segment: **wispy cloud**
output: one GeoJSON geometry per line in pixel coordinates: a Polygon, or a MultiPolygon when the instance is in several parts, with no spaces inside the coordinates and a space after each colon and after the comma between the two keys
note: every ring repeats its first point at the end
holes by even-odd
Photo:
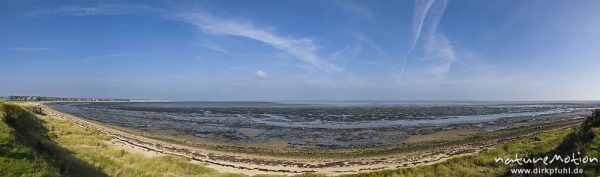
{"type": "Polygon", "coordinates": [[[406,64],[406,60],[420,39],[424,36],[425,46],[424,44],[424,49],[426,57],[432,59],[435,63],[431,72],[434,77],[442,80],[451,69],[452,65],[457,60],[457,55],[451,42],[442,33],[437,31],[437,28],[445,11],[448,1],[446,0],[424,0],[422,1],[415,1],[415,11],[413,17],[412,29],[414,34],[410,48],[404,57],[401,72],[403,72],[406,64]]]}
{"type": "Polygon", "coordinates": [[[436,63],[432,71],[433,76],[439,79],[443,79],[450,70],[453,63],[457,60],[457,55],[451,42],[442,33],[437,31],[437,27],[443,15],[447,5],[448,1],[446,0],[439,0],[430,12],[430,23],[427,36],[425,48],[426,55],[431,58],[436,59],[436,63]]]}
{"type": "Polygon", "coordinates": [[[360,4],[356,3],[346,0],[336,0],[335,3],[335,4],[343,9],[360,14],[365,15],[363,16],[369,17],[373,16],[373,14],[370,9],[365,6],[364,4],[360,4]]]}
{"type": "Polygon", "coordinates": [[[7,48],[3,50],[10,51],[42,51],[51,50],[51,48],[43,48],[27,47],[17,47],[13,48],[7,48]]]}
{"type": "Polygon", "coordinates": [[[195,25],[203,31],[210,34],[235,36],[248,38],[262,42],[287,53],[311,65],[312,66],[327,72],[334,71],[341,71],[342,69],[323,58],[318,55],[318,46],[314,43],[312,39],[304,38],[294,38],[281,36],[269,30],[257,27],[248,22],[216,18],[208,15],[200,14],[192,14],[188,13],[179,15],[180,19],[195,25]]]}
{"type": "Polygon", "coordinates": [[[370,38],[359,33],[353,32],[350,33],[350,34],[360,41],[366,44],[371,48],[380,54],[387,56],[389,56],[389,54],[384,50],[376,43],[370,38]]]}
{"type": "Polygon", "coordinates": [[[133,53],[110,53],[112,54],[108,54],[97,56],[91,56],[79,59],[77,63],[81,64],[86,63],[90,63],[95,62],[101,60],[106,60],[116,58],[121,58],[134,55],[133,53]]]}
{"type": "Polygon", "coordinates": [[[423,27],[430,10],[435,0],[415,0],[414,7],[414,12],[411,26],[413,35],[413,39],[411,41],[410,47],[402,59],[402,64],[400,73],[402,74],[405,70],[407,57],[411,54],[414,49],[415,46],[419,40],[422,32],[423,31],[423,27]]]}
{"type": "Polygon", "coordinates": [[[436,0],[415,0],[414,8],[415,8],[411,27],[414,34],[414,36],[411,44],[411,48],[414,47],[414,46],[419,39],[421,34],[422,33],[424,24],[431,8],[435,1],[436,0]]]}
{"type": "Polygon", "coordinates": [[[204,41],[202,44],[205,48],[219,52],[226,54],[231,55],[232,53],[226,49],[220,46],[215,44],[208,41],[204,41]]]}
{"type": "MultiPolygon", "coordinates": [[[[129,14],[142,15],[146,12],[151,15],[167,19],[182,21],[193,24],[206,33],[218,35],[226,35],[244,37],[259,41],[269,45],[305,62],[311,66],[323,71],[329,72],[342,71],[343,69],[328,61],[327,58],[321,57],[318,51],[319,47],[309,38],[298,38],[283,36],[275,33],[268,29],[258,27],[246,21],[223,19],[217,18],[206,14],[192,13],[187,13],[179,14],[152,7],[138,4],[94,4],[90,5],[65,6],[53,9],[49,9],[31,12],[29,16],[39,16],[56,14],[77,15],[127,15],[129,14]]],[[[220,46],[209,43],[205,43],[204,47],[227,54],[233,54],[220,46]]]]}
{"type": "Polygon", "coordinates": [[[136,4],[132,4],[119,3],[115,4],[103,4],[81,5],[64,6],[60,7],[51,9],[45,9],[33,11],[26,15],[34,17],[40,16],[57,14],[80,15],[120,15],[133,14],[140,15],[141,12],[163,12],[163,10],[144,5],[136,4]]]}
{"type": "Polygon", "coordinates": [[[448,39],[444,35],[437,33],[429,37],[427,41],[427,44],[425,48],[426,54],[430,57],[436,60],[437,63],[432,71],[432,73],[435,77],[439,79],[444,78],[446,74],[450,71],[452,65],[456,60],[456,53],[453,47],[448,39]]]}
{"type": "Polygon", "coordinates": [[[343,48],[343,49],[332,52],[329,54],[329,58],[334,61],[335,61],[343,67],[341,68],[345,68],[347,65],[355,60],[362,51],[362,46],[358,45],[356,46],[343,48]]]}

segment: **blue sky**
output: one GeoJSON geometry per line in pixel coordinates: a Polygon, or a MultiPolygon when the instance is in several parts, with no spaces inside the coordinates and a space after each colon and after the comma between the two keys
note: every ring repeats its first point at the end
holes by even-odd
{"type": "Polygon", "coordinates": [[[3,0],[0,4],[0,64],[3,75],[0,79],[0,95],[36,95],[70,97],[134,98],[182,100],[598,100],[600,83],[600,12],[600,1],[528,0],[470,1],[427,0],[419,1],[353,1],[349,0],[329,1],[283,1],[49,1],[3,0]]]}

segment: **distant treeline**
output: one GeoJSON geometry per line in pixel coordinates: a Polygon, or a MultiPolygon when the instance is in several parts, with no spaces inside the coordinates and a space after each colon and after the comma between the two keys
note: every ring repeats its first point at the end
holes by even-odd
{"type": "Polygon", "coordinates": [[[131,101],[128,99],[115,99],[95,98],[64,98],[56,97],[36,96],[9,96],[7,97],[0,97],[0,100],[11,101],[131,101]]]}

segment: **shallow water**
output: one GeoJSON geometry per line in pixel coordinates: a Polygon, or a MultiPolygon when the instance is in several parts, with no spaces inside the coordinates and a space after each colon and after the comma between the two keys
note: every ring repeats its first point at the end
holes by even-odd
{"type": "Polygon", "coordinates": [[[508,128],[506,122],[517,121],[532,121],[557,115],[582,111],[598,106],[597,103],[574,102],[566,103],[540,102],[535,103],[519,102],[328,102],[173,102],[148,103],[144,102],[98,103],[56,103],[51,106],[58,110],[103,122],[132,128],[148,130],[172,130],[210,141],[238,143],[262,143],[276,141],[285,141],[292,146],[301,147],[362,147],[381,146],[397,143],[411,134],[469,127],[493,130],[508,128]],[[501,126],[495,122],[504,122],[501,126]],[[247,130],[254,130],[250,134],[247,130]]]}

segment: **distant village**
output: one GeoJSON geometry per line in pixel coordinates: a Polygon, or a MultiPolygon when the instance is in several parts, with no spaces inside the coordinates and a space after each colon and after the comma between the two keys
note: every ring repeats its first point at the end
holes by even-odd
{"type": "Polygon", "coordinates": [[[65,98],[57,97],[37,96],[0,96],[0,101],[81,101],[85,102],[104,101],[132,101],[128,99],[116,99],[96,98],[65,98]]]}

